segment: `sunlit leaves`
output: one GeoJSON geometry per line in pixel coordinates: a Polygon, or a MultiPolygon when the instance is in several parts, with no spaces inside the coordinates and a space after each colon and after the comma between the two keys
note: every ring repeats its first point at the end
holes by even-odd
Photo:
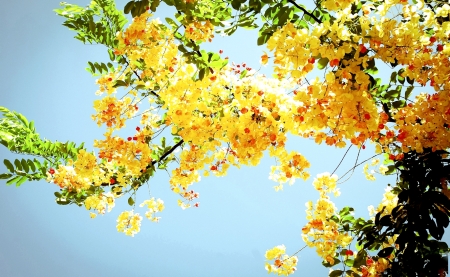
{"type": "Polygon", "coordinates": [[[158,6],[160,2],[159,0],[152,0],[151,3],[151,7],[150,5],[150,1],[148,0],[132,0],[134,1],[130,1],[125,5],[124,9],[124,13],[127,14],[131,13],[132,17],[136,17],[139,16],[144,13],[147,9],[152,8],[150,9],[154,12],[158,6]]]}
{"type": "Polygon", "coordinates": [[[116,9],[114,0],[96,0],[91,2],[91,5],[85,8],[80,6],[63,2],[61,4],[62,8],[54,10],[57,14],[66,18],[66,21],[62,24],[78,34],[74,37],[84,43],[98,43],[106,45],[110,47],[114,47],[117,41],[115,37],[116,33],[121,30],[127,21],[122,12],[116,9]]]}
{"type": "MultiPolygon", "coordinates": [[[[127,195],[129,205],[134,206],[135,192],[159,170],[167,170],[175,159],[174,150],[185,144],[182,155],[205,155],[200,151],[213,152],[223,143],[216,138],[232,133],[227,149],[217,153],[217,161],[202,164],[206,174],[218,172],[218,168],[229,163],[244,164],[255,156],[254,151],[245,156],[238,156],[249,149],[265,149],[270,145],[273,152],[279,151],[287,131],[341,148],[347,141],[362,148],[368,140],[374,142],[389,160],[386,174],[399,174],[400,178],[392,191],[398,196],[397,207],[379,208],[374,222],[354,217],[352,208],[348,207],[314,223],[321,228],[333,226],[333,240],[339,233],[358,237],[357,254],[353,256],[349,241],[331,245],[338,252],[323,256],[325,266],[353,267],[354,271],[332,270],[330,276],[363,274],[361,268],[373,265],[384,270],[388,259],[392,267],[386,274],[403,272],[395,259],[407,261],[417,259],[419,254],[431,261],[438,259],[446,246],[438,242],[449,224],[448,175],[438,176],[436,168],[448,173],[445,150],[438,158],[427,154],[449,148],[445,141],[448,136],[448,62],[446,49],[445,16],[437,16],[424,27],[425,18],[421,10],[403,1],[402,19],[379,21],[380,15],[391,3],[367,2],[343,3],[338,6],[336,1],[321,1],[311,10],[294,1],[251,0],[203,1],[163,0],[177,13],[152,29],[136,28],[128,34],[124,33],[125,16],[115,8],[113,1],[95,0],[86,8],[66,3],[56,13],[66,18],[64,25],[77,32],[76,38],[86,43],[98,43],[107,46],[110,63],[88,62],[88,71],[103,76],[99,83],[108,83],[108,94],[124,89],[134,99],[127,102],[111,101],[97,112],[98,123],[109,123],[112,127],[124,113],[131,118],[144,98],[149,98],[162,117],[154,120],[146,129],[171,127],[173,146],[163,138],[160,143],[154,142],[155,133],[129,135],[128,140],[108,134],[107,148],[117,142],[109,151],[103,151],[98,166],[106,177],[93,185],[91,174],[83,187],[74,189],[73,182],[55,193],[57,203],[83,205],[84,201],[97,197],[110,187],[117,197],[127,195]],[[252,78],[253,72],[245,66],[233,72],[239,86],[231,87],[231,77],[217,87],[213,85],[229,62],[215,52],[204,50],[203,42],[212,41],[214,32],[232,36],[239,28],[250,29],[259,28],[257,45],[267,44],[271,52],[277,44],[278,50],[269,58],[275,62],[277,79],[292,79],[294,96],[274,96],[262,89],[254,89],[260,84],[252,78]],[[436,93],[432,95],[420,95],[413,103],[412,92],[419,85],[425,86],[429,83],[436,93]],[[375,77],[382,63],[401,69],[392,72],[387,80],[375,77]],[[315,69],[323,70],[323,80],[308,81],[306,74],[315,69]],[[252,135],[262,125],[265,131],[252,135]],[[132,163],[139,164],[129,174],[132,163]],[[179,89],[165,93],[177,84],[179,89]],[[163,59],[170,47],[170,58],[163,59]],[[370,251],[377,251],[378,255],[371,257],[370,251]],[[164,50],[151,52],[156,46],[164,50]],[[293,99],[291,106],[283,104],[293,99]],[[114,109],[121,103],[124,109],[114,109]],[[246,125],[238,130],[235,125],[246,125]],[[118,161],[128,155],[132,158],[118,161]],[[188,98],[197,93],[202,96],[188,98]],[[145,45],[144,41],[157,43],[145,45]],[[188,74],[178,75],[185,70],[188,74]],[[206,134],[209,127],[213,132],[206,134]]],[[[3,161],[8,172],[0,175],[9,184],[20,185],[27,180],[52,179],[55,168],[61,165],[75,171],[86,167],[71,167],[83,148],[71,142],[62,143],[41,139],[30,122],[21,114],[0,108],[3,114],[0,124],[0,142],[13,152],[33,155],[45,161],[21,159],[3,161]]],[[[147,26],[148,10],[155,12],[160,6],[160,0],[133,0],[125,5],[124,12],[134,17],[133,24],[147,26]]],[[[179,186],[199,163],[198,157],[193,156],[191,163],[180,169],[171,188],[181,195],[194,178],[179,186]]],[[[301,162],[295,158],[284,162],[279,178],[292,179],[290,168],[301,162]]],[[[443,10],[442,3],[427,3],[432,7],[443,10]]],[[[281,267],[283,261],[275,259],[275,266],[281,267]]],[[[127,213],[122,222],[128,221],[131,215],[127,213]]],[[[145,118],[140,122],[144,125],[151,120],[145,118]]],[[[269,55],[265,54],[264,63],[268,61],[269,55]]]]}

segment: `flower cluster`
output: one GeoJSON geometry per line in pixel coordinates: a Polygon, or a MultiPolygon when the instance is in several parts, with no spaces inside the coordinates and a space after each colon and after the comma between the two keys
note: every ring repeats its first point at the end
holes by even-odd
{"type": "Polygon", "coordinates": [[[160,217],[156,217],[155,215],[157,212],[161,212],[165,208],[164,206],[164,202],[160,199],[155,200],[154,196],[152,199],[146,200],[142,203],[141,202],[140,207],[142,207],[146,206],[148,209],[148,210],[145,214],[146,217],[150,220],[154,222],[158,222],[160,219],[160,217]]]}
{"type": "Polygon", "coordinates": [[[388,259],[383,258],[379,258],[375,261],[371,259],[368,259],[367,264],[367,266],[361,266],[360,270],[361,274],[362,277],[380,277],[383,272],[390,267],[390,263],[388,259]]]}
{"type": "Polygon", "coordinates": [[[338,194],[338,191],[336,187],[337,177],[336,175],[331,175],[328,173],[322,173],[324,174],[319,174],[313,183],[315,189],[319,191],[320,195],[319,199],[315,205],[310,201],[306,204],[307,210],[306,209],[308,223],[302,228],[302,237],[308,246],[316,248],[317,254],[330,264],[334,265],[334,258],[338,247],[342,247],[344,248],[350,244],[353,238],[348,234],[339,232],[339,224],[330,218],[337,215],[335,205],[329,198],[328,193],[338,194]]]}
{"type": "Polygon", "coordinates": [[[106,207],[108,212],[110,212],[115,205],[115,199],[114,195],[110,192],[99,195],[92,195],[87,197],[84,202],[85,208],[88,210],[92,209],[97,211],[98,214],[104,214],[106,211],[106,207]]]}
{"type": "Polygon", "coordinates": [[[368,163],[365,164],[363,168],[363,172],[367,180],[371,181],[375,181],[376,180],[375,175],[375,173],[383,174],[383,175],[388,171],[388,167],[384,166],[385,165],[380,165],[378,170],[375,170],[373,169],[369,171],[369,166],[374,167],[378,165],[380,161],[378,160],[380,159],[373,159],[370,164],[368,163]]]}
{"type": "Polygon", "coordinates": [[[296,256],[290,256],[284,253],[286,249],[284,245],[280,245],[268,250],[267,249],[265,256],[267,261],[274,260],[273,264],[266,262],[265,269],[270,273],[275,273],[279,275],[283,275],[287,276],[295,272],[298,259],[296,256]]]}
{"type": "Polygon", "coordinates": [[[421,94],[416,98],[416,102],[398,111],[394,116],[398,125],[394,128],[398,129],[397,141],[401,143],[403,151],[406,152],[410,150],[414,150],[420,153],[425,148],[431,148],[435,150],[441,150],[450,148],[450,138],[448,134],[450,123],[450,103],[449,99],[450,95],[448,90],[444,90],[432,95],[421,94]]]}
{"type": "Polygon", "coordinates": [[[123,211],[119,216],[117,220],[117,224],[116,229],[117,227],[118,232],[124,233],[129,236],[133,236],[132,237],[140,231],[140,227],[142,219],[142,218],[138,213],[134,213],[134,211],[123,211]]]}
{"type": "Polygon", "coordinates": [[[213,30],[214,32],[214,25],[212,25],[210,21],[200,22],[196,21],[192,21],[194,22],[191,22],[186,26],[185,37],[189,39],[190,40],[198,42],[203,42],[207,41],[211,42],[214,37],[213,30]]]}
{"type": "Polygon", "coordinates": [[[59,165],[59,168],[55,170],[54,174],[47,174],[47,181],[52,182],[57,185],[61,188],[67,188],[71,190],[74,190],[78,192],[91,186],[90,180],[86,178],[80,178],[76,173],[74,167],[70,166],[59,165]]]}

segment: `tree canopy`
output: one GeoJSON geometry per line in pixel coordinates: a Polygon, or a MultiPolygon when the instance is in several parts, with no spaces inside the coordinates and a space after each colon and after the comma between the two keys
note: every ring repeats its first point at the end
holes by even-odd
{"type": "MultiPolygon", "coordinates": [[[[137,212],[136,193],[157,173],[170,170],[169,189],[179,196],[178,205],[183,209],[199,207],[199,193],[191,187],[203,176],[225,176],[230,166],[258,165],[265,152],[276,159],[270,173],[277,192],[298,179],[308,180],[310,163],[300,152],[287,150],[286,142],[294,136],[312,140],[327,147],[364,149],[369,142],[375,146],[374,160],[356,161],[355,166],[363,165],[367,180],[375,179],[372,168],[385,175],[397,175],[396,184],[388,186],[379,206],[372,209],[373,218],[354,218],[353,207],[336,208],[330,195],[339,195],[338,182],[347,177],[325,172],[315,177],[313,185],[320,195],[318,201],[305,203],[307,223],[302,230],[302,238],[307,246],[315,249],[332,276],[440,276],[446,268],[444,254],[449,250],[442,238],[450,216],[449,168],[450,124],[449,82],[450,60],[450,6],[444,1],[421,1],[393,0],[387,1],[329,0],[315,1],[313,9],[293,0],[221,0],[141,0],[129,1],[123,9],[118,9],[113,0],[94,0],[86,7],[63,2],[55,12],[65,18],[63,25],[76,32],[75,38],[86,44],[102,44],[111,61],[89,61],[87,71],[97,78],[98,90],[91,119],[106,130],[105,135],[94,142],[96,153],[69,141],[64,143],[41,138],[31,121],[18,112],[0,106],[0,143],[13,153],[26,154],[27,158],[3,161],[9,172],[0,175],[9,184],[21,185],[27,181],[45,180],[60,187],[55,194],[57,204],[85,206],[92,218],[110,211],[119,199],[126,199],[131,209],[121,213],[117,220],[117,231],[133,237],[139,232],[143,217],[137,212]],[[267,77],[246,64],[230,64],[221,52],[206,51],[204,45],[214,42],[216,35],[231,36],[240,28],[259,30],[256,45],[264,45],[267,50],[261,54],[261,64],[272,66],[273,76],[267,77]],[[176,8],[176,14],[162,22],[153,16],[163,4],[176,8]],[[380,70],[390,70],[390,79],[377,76],[380,70]],[[127,124],[134,127],[132,135],[123,135],[127,124]],[[130,15],[132,20],[128,25],[126,15],[130,15]]],[[[283,244],[267,250],[265,268],[270,274],[289,275],[295,272],[298,262],[296,254],[288,255],[283,244]]],[[[165,206],[162,199],[151,197],[138,205],[146,209],[145,217],[157,223],[165,206]]]]}

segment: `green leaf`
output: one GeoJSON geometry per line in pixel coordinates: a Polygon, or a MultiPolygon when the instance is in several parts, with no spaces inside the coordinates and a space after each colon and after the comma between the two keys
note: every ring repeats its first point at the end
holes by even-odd
{"type": "Polygon", "coordinates": [[[166,17],[165,19],[168,24],[174,29],[177,29],[178,25],[172,18],[166,17]]]}
{"type": "Polygon", "coordinates": [[[354,263],[354,259],[346,259],[344,263],[345,263],[346,266],[351,267],[352,267],[354,263]]]}
{"type": "Polygon", "coordinates": [[[240,79],[244,78],[247,74],[248,71],[246,69],[242,71],[240,75],[240,79]]]}
{"type": "Polygon", "coordinates": [[[15,112],[14,113],[21,122],[26,126],[30,125],[29,124],[28,119],[27,121],[26,117],[19,113],[15,112]]]}
{"type": "Polygon", "coordinates": [[[128,204],[131,206],[133,206],[135,203],[134,199],[131,197],[129,197],[128,200],[128,204]]]}
{"type": "Polygon", "coordinates": [[[264,33],[259,35],[257,41],[257,45],[259,46],[263,45],[269,40],[270,36],[269,34],[264,33]]]}
{"type": "Polygon", "coordinates": [[[108,49],[108,52],[110,60],[113,61],[115,60],[115,55],[113,50],[112,49],[108,49]]]}
{"type": "Polygon", "coordinates": [[[181,137],[177,136],[174,136],[173,139],[173,141],[175,144],[181,141],[181,137]]]}
{"type": "Polygon", "coordinates": [[[14,175],[10,173],[2,173],[4,174],[0,174],[0,179],[8,179],[14,175]]]}
{"type": "Polygon", "coordinates": [[[8,170],[12,173],[14,173],[15,172],[13,164],[8,160],[6,159],[4,159],[4,163],[8,170]]]}
{"type": "Polygon", "coordinates": [[[199,75],[199,80],[203,80],[204,76],[205,77],[206,70],[207,69],[203,68],[201,70],[200,68],[199,75]]]}
{"type": "Polygon", "coordinates": [[[347,215],[354,211],[354,208],[350,207],[347,206],[347,207],[342,208],[340,212],[339,213],[340,216],[342,217],[347,215]]]}
{"type": "Polygon", "coordinates": [[[371,74],[373,75],[378,74],[379,71],[377,67],[373,66],[375,67],[370,68],[364,71],[367,72],[365,73],[371,74]]]}
{"type": "Polygon", "coordinates": [[[402,84],[404,84],[405,80],[405,79],[402,75],[405,71],[405,69],[403,68],[399,70],[397,76],[397,80],[402,84]]]}
{"type": "Polygon", "coordinates": [[[408,99],[410,96],[414,88],[413,86],[409,87],[408,87],[405,92],[405,99],[408,99]]]}
{"type": "Polygon", "coordinates": [[[30,130],[34,132],[35,130],[34,125],[34,121],[32,121],[28,124],[30,125],[28,126],[30,130]]]}
{"type": "Polygon", "coordinates": [[[10,179],[5,183],[8,185],[10,185],[16,182],[24,176],[16,176],[10,179]]]}
{"type": "Polygon", "coordinates": [[[16,165],[17,170],[21,171],[22,170],[22,166],[19,160],[17,158],[14,162],[15,167],[16,165]]]}
{"type": "Polygon", "coordinates": [[[406,106],[406,101],[404,100],[399,100],[397,101],[396,101],[392,103],[392,107],[396,108],[398,108],[396,109],[401,108],[406,106]]]}
{"type": "Polygon", "coordinates": [[[389,165],[388,167],[388,171],[385,172],[385,175],[389,175],[394,173],[396,169],[395,165],[389,165]]]}
{"type": "Polygon", "coordinates": [[[333,270],[335,271],[330,272],[329,277],[337,277],[342,275],[343,271],[341,270],[333,270]]]}
{"type": "Polygon", "coordinates": [[[22,184],[28,180],[27,176],[22,176],[16,183],[16,187],[18,187],[22,184]]]}
{"type": "Polygon", "coordinates": [[[26,160],[24,159],[22,159],[21,162],[22,167],[25,172],[28,173],[29,171],[29,167],[26,160]]]}
{"type": "Polygon", "coordinates": [[[367,68],[365,69],[370,69],[375,67],[375,59],[371,58],[373,59],[368,60],[367,63],[367,68]]]}
{"type": "Polygon", "coordinates": [[[101,63],[101,65],[100,65],[102,69],[106,72],[108,72],[108,69],[106,65],[107,64],[101,63]]]}
{"type": "Polygon", "coordinates": [[[387,91],[385,95],[385,98],[389,99],[398,98],[400,97],[400,91],[394,90],[389,90],[391,91],[387,91]]]}
{"type": "Polygon", "coordinates": [[[132,8],[134,8],[134,3],[135,5],[134,1],[131,1],[127,3],[124,8],[124,12],[125,14],[129,14],[132,8]]]}
{"type": "Polygon", "coordinates": [[[366,251],[362,249],[363,250],[358,251],[357,255],[354,261],[353,267],[358,268],[361,266],[366,264],[367,251],[366,253],[366,251]]]}
{"type": "Polygon", "coordinates": [[[329,59],[327,58],[323,58],[319,59],[318,63],[317,68],[321,70],[325,68],[327,65],[329,61],[329,59]]]}
{"type": "Polygon", "coordinates": [[[410,85],[413,85],[415,80],[410,78],[409,78],[407,75],[406,80],[410,85]]]}
{"type": "Polygon", "coordinates": [[[66,200],[58,200],[55,202],[59,205],[69,205],[67,204],[71,203],[66,200]]]}
{"type": "Polygon", "coordinates": [[[394,250],[394,247],[388,247],[386,248],[385,248],[379,251],[377,255],[380,257],[385,258],[389,256],[394,250]]]}
{"type": "Polygon", "coordinates": [[[395,83],[396,83],[397,79],[397,71],[396,73],[395,71],[391,73],[390,82],[395,83]]]}
{"type": "Polygon", "coordinates": [[[119,87],[123,86],[125,87],[129,85],[124,81],[122,80],[116,80],[114,85],[112,86],[116,88],[119,87]]]}
{"type": "Polygon", "coordinates": [[[93,63],[89,61],[88,62],[88,63],[90,67],[92,73],[94,74],[95,72],[95,67],[93,63]]]}
{"type": "MultiPolygon", "coordinates": [[[[152,12],[156,12],[156,10],[160,3],[160,0],[154,0],[151,2],[150,9],[152,12]]],[[[148,5],[148,0],[146,5],[147,7],[148,5]]]]}

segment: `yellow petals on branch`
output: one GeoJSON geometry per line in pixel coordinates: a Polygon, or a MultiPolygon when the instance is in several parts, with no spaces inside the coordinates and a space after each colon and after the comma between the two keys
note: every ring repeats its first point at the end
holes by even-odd
{"type": "MultiPolygon", "coordinates": [[[[110,192],[107,193],[99,195],[92,195],[87,197],[84,202],[85,208],[88,210],[92,210],[90,209],[97,211],[98,214],[104,214],[106,211],[106,207],[108,212],[110,212],[115,205],[115,199],[114,195],[110,192]]],[[[91,212],[91,216],[92,218],[92,214],[91,212]]]]}
{"type": "Polygon", "coordinates": [[[188,24],[185,29],[185,37],[196,42],[198,41],[202,42],[206,42],[207,41],[211,42],[214,37],[213,30],[214,32],[214,25],[212,25],[210,21],[206,20],[208,21],[202,22],[194,21],[188,24]]]}
{"type": "Polygon", "coordinates": [[[160,199],[155,200],[154,196],[152,199],[146,200],[138,206],[142,207],[146,206],[148,209],[148,210],[145,214],[146,217],[150,220],[154,222],[159,222],[160,218],[161,217],[156,217],[155,214],[164,210],[165,206],[164,207],[164,202],[160,199]]]}
{"type": "Polygon", "coordinates": [[[316,249],[318,255],[331,264],[333,264],[336,250],[340,247],[344,248],[350,244],[353,238],[349,234],[338,232],[339,226],[334,220],[330,220],[331,217],[338,216],[336,207],[327,194],[330,193],[338,194],[338,190],[336,187],[338,177],[329,173],[318,174],[313,183],[315,189],[319,191],[320,196],[315,205],[310,201],[306,203],[306,211],[308,223],[302,228],[302,238],[307,245],[316,249]]]}
{"type": "Polygon", "coordinates": [[[284,245],[280,245],[266,251],[265,256],[267,261],[273,260],[273,264],[266,262],[265,269],[270,273],[274,273],[278,275],[282,275],[287,276],[295,272],[298,259],[296,256],[290,256],[285,254],[286,249],[284,245]]]}
{"type": "Polygon", "coordinates": [[[119,233],[124,233],[127,235],[132,237],[140,231],[140,227],[142,219],[142,218],[137,212],[135,215],[134,211],[123,211],[119,216],[117,220],[117,225],[116,227],[119,233]]]}

